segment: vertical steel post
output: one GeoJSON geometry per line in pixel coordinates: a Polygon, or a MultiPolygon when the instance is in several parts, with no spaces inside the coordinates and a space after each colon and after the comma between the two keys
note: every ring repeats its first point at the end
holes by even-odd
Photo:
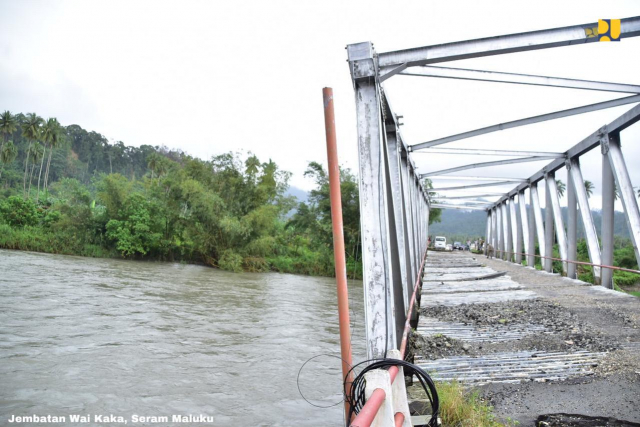
{"type": "MultiPolygon", "coordinates": [[[[615,182],[610,163],[605,151],[605,144],[602,144],[602,205],[602,219],[601,226],[602,248],[602,264],[611,266],[613,265],[614,223],[615,191],[615,182]]],[[[605,288],[613,289],[613,272],[611,269],[603,268],[601,274],[601,283],[605,288]]]]}
{"type": "Polygon", "coordinates": [[[491,235],[492,241],[491,239],[492,252],[491,256],[494,257],[498,256],[496,251],[498,248],[498,239],[497,232],[498,234],[497,219],[497,208],[495,207],[491,210],[492,224],[492,230],[491,235]]]}
{"type": "Polygon", "coordinates": [[[405,262],[404,227],[403,228],[402,195],[400,177],[399,145],[394,123],[388,123],[385,127],[386,133],[386,144],[385,157],[387,166],[386,177],[388,182],[387,195],[389,201],[390,237],[391,257],[389,261],[392,265],[395,308],[396,326],[398,340],[400,340],[406,319],[406,311],[412,291],[412,280],[408,279],[405,262]]]}
{"type": "MultiPolygon", "coordinates": [[[[527,254],[526,262],[528,267],[535,268],[535,251],[536,229],[536,224],[533,205],[533,199],[532,194],[531,187],[529,187],[529,205],[525,212],[522,219],[527,218],[528,224],[528,235],[526,239],[525,250],[527,254]],[[527,214],[527,210],[529,212],[527,216],[527,214]]],[[[524,191],[522,194],[524,195],[524,191]]]]}
{"type": "MultiPolygon", "coordinates": [[[[578,158],[572,158],[568,164],[568,171],[572,178],[571,181],[574,187],[581,217],[584,227],[586,241],[590,259],[592,264],[601,264],[601,258],[598,238],[594,222],[591,213],[588,197],[584,183],[580,165],[578,158]]],[[[596,284],[600,284],[601,274],[601,268],[593,266],[593,274],[596,284]]]]}
{"type": "MultiPolygon", "coordinates": [[[[539,250],[541,256],[546,256],[545,231],[545,227],[543,222],[541,206],[540,205],[539,195],[537,189],[537,182],[535,183],[531,183],[530,190],[530,196],[532,204],[533,214],[535,222],[535,230],[537,235],[539,250]]],[[[535,248],[535,244],[533,244],[531,250],[533,255],[535,248]]],[[[530,265],[534,267],[534,264],[530,265]]],[[[544,265],[544,262],[541,263],[544,265]]]]}
{"type": "MultiPolygon", "coordinates": [[[[341,352],[343,381],[344,379],[347,388],[343,391],[348,395],[350,391],[350,386],[353,381],[353,374],[349,374],[352,366],[352,356],[350,326],[350,320],[345,249],[343,229],[343,222],[341,200],[340,174],[337,150],[333,93],[332,88],[323,88],[323,94],[325,125],[327,148],[328,166],[330,189],[331,211],[333,234],[334,253],[338,306],[341,352]]],[[[350,412],[350,404],[345,399],[345,418],[350,412]]]]}
{"type": "MultiPolygon", "coordinates": [[[[577,261],[577,201],[575,188],[571,172],[571,165],[569,160],[566,163],[568,183],[567,184],[567,208],[568,212],[567,227],[567,261],[577,261]]],[[[567,270],[567,277],[573,279],[577,279],[576,268],[576,264],[568,263],[567,270]]]]}
{"type": "Polygon", "coordinates": [[[502,224],[503,223],[502,212],[502,205],[500,204],[496,206],[497,229],[498,247],[497,246],[496,258],[502,258],[504,254],[504,228],[502,224]]]}
{"type": "MultiPolygon", "coordinates": [[[[553,257],[554,231],[554,222],[551,195],[549,188],[549,183],[548,174],[545,174],[545,223],[545,252],[547,257],[553,257]]],[[[552,260],[546,257],[544,260],[545,271],[549,272],[553,272],[552,260]]]]}
{"type": "MultiPolygon", "coordinates": [[[[491,210],[487,210],[487,220],[485,238],[485,244],[483,250],[485,257],[488,253],[488,246],[491,240],[491,210]]],[[[477,248],[478,251],[481,248],[477,248]]]]}
{"type": "Polygon", "coordinates": [[[609,134],[608,143],[606,149],[617,186],[620,192],[624,208],[629,232],[633,244],[637,262],[640,266],[640,212],[638,204],[628,172],[621,147],[619,134],[609,134]]]}
{"type": "MultiPolygon", "coordinates": [[[[510,218],[510,222],[511,226],[510,230],[512,239],[511,240],[511,246],[512,252],[522,252],[519,250],[517,250],[518,245],[519,221],[517,213],[517,204],[515,200],[515,196],[509,198],[510,218]]],[[[514,262],[517,257],[515,254],[511,254],[509,258],[511,262],[514,262]]]]}
{"type": "Polygon", "coordinates": [[[511,252],[513,252],[512,230],[511,226],[510,207],[508,206],[509,200],[507,197],[503,204],[503,212],[505,233],[505,252],[503,255],[503,259],[508,261],[512,261],[513,259],[511,252]]]}
{"type": "Polygon", "coordinates": [[[518,192],[518,207],[517,224],[518,230],[516,248],[516,262],[521,265],[524,258],[521,252],[528,253],[528,222],[526,210],[526,203],[524,189],[518,192]]]}
{"type": "Polygon", "coordinates": [[[562,217],[561,210],[557,188],[557,183],[555,178],[555,174],[547,174],[547,189],[551,203],[552,214],[556,232],[556,238],[559,246],[560,258],[563,260],[562,265],[563,274],[567,272],[567,246],[566,237],[563,218],[562,217]]]}
{"type": "Polygon", "coordinates": [[[370,42],[347,46],[355,91],[359,162],[359,182],[362,242],[363,278],[365,305],[365,315],[367,346],[367,355],[369,359],[384,357],[387,350],[397,348],[395,309],[393,294],[393,277],[390,246],[387,189],[384,137],[380,93],[376,74],[375,53],[370,42]]]}
{"type": "Polygon", "coordinates": [[[411,205],[409,186],[411,182],[409,178],[408,154],[403,148],[401,154],[400,171],[401,175],[403,210],[403,222],[405,233],[405,248],[406,260],[408,268],[408,277],[415,278],[417,273],[414,254],[413,231],[413,224],[411,220],[411,205]]]}

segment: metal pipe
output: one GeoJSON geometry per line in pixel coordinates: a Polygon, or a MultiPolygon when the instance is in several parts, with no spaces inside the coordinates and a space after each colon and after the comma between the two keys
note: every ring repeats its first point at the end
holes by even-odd
{"type": "Polygon", "coordinates": [[[469,138],[503,130],[542,122],[571,116],[615,107],[640,101],[640,95],[632,95],[632,96],[601,102],[563,110],[503,123],[473,130],[417,144],[411,146],[412,151],[469,138]]]}
{"type": "Polygon", "coordinates": [[[399,412],[395,414],[394,418],[394,422],[396,427],[402,427],[404,423],[405,418],[403,413],[399,412]]]}
{"type": "Polygon", "coordinates": [[[431,66],[424,66],[422,67],[414,67],[400,73],[400,75],[446,78],[504,83],[557,87],[588,90],[628,93],[636,94],[640,93],[640,85],[613,83],[574,79],[521,74],[479,70],[431,66]]]}
{"type": "MultiPolygon", "coordinates": [[[[323,91],[323,97],[329,178],[334,251],[335,269],[337,289],[342,368],[343,378],[346,385],[345,394],[349,396],[353,375],[350,371],[352,366],[352,357],[348,292],[342,210],[341,201],[340,174],[337,150],[333,93],[332,88],[325,87],[323,91]]],[[[345,418],[350,412],[350,404],[345,399],[345,418]]]]}
{"type": "MultiPolygon", "coordinates": [[[[530,253],[535,253],[536,224],[534,209],[533,197],[533,193],[529,187],[529,195],[530,199],[529,210],[530,214],[528,217],[528,226],[529,226],[527,242],[529,242],[525,248],[525,252],[530,253]]],[[[528,256],[526,261],[528,266],[534,267],[535,263],[535,256],[528,256]]],[[[526,212],[523,216],[523,219],[527,217],[526,212]]],[[[524,188],[521,193],[524,194],[524,188]]]]}

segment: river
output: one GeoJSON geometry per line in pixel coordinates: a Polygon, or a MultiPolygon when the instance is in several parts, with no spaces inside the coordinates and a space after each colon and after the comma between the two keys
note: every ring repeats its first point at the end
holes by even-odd
{"type": "MultiPolygon", "coordinates": [[[[309,358],[322,354],[339,355],[339,336],[334,279],[270,273],[231,273],[193,265],[100,259],[0,250],[0,425],[6,425],[10,416],[58,416],[89,415],[91,422],[77,425],[103,425],[94,415],[119,415],[132,426],[134,415],[154,417],[181,415],[210,415],[212,422],[186,425],[243,426],[341,426],[342,404],[324,410],[308,404],[300,395],[297,385],[298,370],[309,358]]],[[[327,406],[340,400],[340,359],[323,356],[311,360],[300,373],[300,385],[304,395],[316,405],[327,406]]],[[[355,359],[361,359],[364,352],[361,282],[349,282],[355,359]]],[[[158,424],[138,422],[134,425],[172,425],[171,421],[158,424]]]]}

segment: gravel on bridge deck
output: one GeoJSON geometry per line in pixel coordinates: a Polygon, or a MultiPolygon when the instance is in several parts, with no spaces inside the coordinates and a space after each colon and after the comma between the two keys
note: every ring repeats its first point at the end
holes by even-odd
{"type": "Polygon", "coordinates": [[[538,415],[556,412],[569,412],[595,416],[612,416],[640,423],[640,298],[503,261],[469,253],[429,252],[424,272],[419,323],[414,341],[415,362],[439,380],[458,380],[470,387],[480,387],[484,398],[490,401],[499,416],[515,419],[525,426],[533,426],[538,415]],[[475,279],[497,272],[507,272],[504,276],[482,280],[475,279]]]}

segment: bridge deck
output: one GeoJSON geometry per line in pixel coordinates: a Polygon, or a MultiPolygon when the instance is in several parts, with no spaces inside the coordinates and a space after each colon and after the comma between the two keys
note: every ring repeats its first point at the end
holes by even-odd
{"type": "MultiPolygon", "coordinates": [[[[498,387],[513,387],[514,397],[524,384],[546,387],[573,381],[580,384],[617,378],[608,386],[622,388],[615,393],[622,395],[640,395],[640,298],[506,262],[468,253],[429,252],[423,281],[420,319],[417,331],[421,337],[415,363],[427,370],[437,380],[457,380],[466,384],[494,390],[498,387]],[[497,272],[506,272],[504,276],[483,280],[473,280],[478,277],[497,272]]],[[[577,386],[585,401],[594,404],[592,400],[602,396],[596,387],[577,386]]],[[[620,411],[636,421],[640,421],[640,411],[627,406],[620,411]]],[[[553,399],[564,400],[552,392],[547,399],[541,398],[545,405],[554,406],[553,399]]],[[[533,415],[525,413],[521,421],[530,422],[533,415]]],[[[595,411],[585,403],[583,413],[595,411]]],[[[500,401],[493,402],[500,412],[500,401]]],[[[577,398],[570,392],[566,397],[577,398]]]]}

